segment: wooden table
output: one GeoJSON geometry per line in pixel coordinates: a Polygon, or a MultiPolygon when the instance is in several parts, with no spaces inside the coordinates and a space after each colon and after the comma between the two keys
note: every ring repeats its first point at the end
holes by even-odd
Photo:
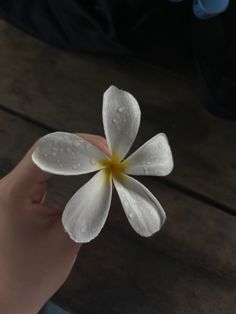
{"type": "MultiPolygon", "coordinates": [[[[48,46],[0,21],[0,140],[2,144],[0,152],[0,170],[2,176],[14,167],[34,141],[42,135],[55,130],[74,132],[85,132],[103,134],[101,115],[103,92],[112,84],[122,89],[130,91],[139,101],[142,111],[141,127],[134,148],[159,132],[164,132],[168,135],[173,151],[175,163],[175,171],[166,178],[146,178],[141,180],[158,198],[167,212],[168,219],[163,229],[155,236],[149,239],[144,239],[135,234],[128,224],[117,197],[114,198],[107,224],[97,239],[82,248],[79,257],[68,280],[53,298],[56,303],[73,313],[86,314],[229,314],[236,313],[236,151],[236,123],[222,120],[211,115],[205,110],[195,81],[157,66],[152,66],[133,59],[116,59],[83,55],[74,55],[48,46]]],[[[54,177],[51,182],[49,202],[59,206],[64,206],[68,199],[89,177],[54,177]]]]}

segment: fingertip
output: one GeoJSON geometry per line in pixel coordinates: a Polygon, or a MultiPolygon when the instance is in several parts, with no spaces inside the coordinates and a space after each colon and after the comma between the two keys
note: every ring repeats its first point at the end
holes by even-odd
{"type": "Polygon", "coordinates": [[[38,141],[36,141],[32,146],[26,153],[19,163],[16,166],[11,172],[11,176],[14,176],[15,181],[16,180],[20,180],[23,184],[24,182],[25,186],[34,183],[39,183],[47,181],[50,177],[52,175],[42,170],[33,162],[32,155],[36,147],[37,147],[38,141]]]}
{"type": "Polygon", "coordinates": [[[107,155],[109,156],[111,155],[108,147],[107,142],[105,138],[99,135],[90,134],[84,133],[74,133],[79,136],[96,146],[101,150],[107,155]]]}

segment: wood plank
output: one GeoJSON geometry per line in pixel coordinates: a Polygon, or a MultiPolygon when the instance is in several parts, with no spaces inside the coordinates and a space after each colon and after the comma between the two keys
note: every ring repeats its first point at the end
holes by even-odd
{"type": "MultiPolygon", "coordinates": [[[[198,268],[205,272],[215,273],[217,276],[224,277],[234,281],[236,280],[236,247],[235,228],[236,218],[215,208],[179,192],[172,188],[166,186],[148,178],[144,179],[140,177],[139,181],[149,188],[152,192],[160,201],[167,213],[167,221],[163,229],[153,237],[149,238],[143,238],[137,235],[129,225],[121,206],[119,199],[114,190],[112,205],[108,220],[108,225],[112,225],[114,230],[125,233],[128,237],[132,238],[137,242],[144,244],[152,249],[164,254],[170,255],[179,260],[195,268],[198,268]]],[[[76,177],[53,177],[50,186],[51,195],[48,204],[63,208],[67,201],[92,175],[76,177]]]]}
{"type": "Polygon", "coordinates": [[[235,295],[235,283],[199,271],[186,264],[181,263],[165,254],[155,252],[146,246],[140,247],[137,242],[127,242],[127,239],[109,230],[103,232],[101,236],[93,243],[83,247],[76,265],[67,282],[54,299],[66,308],[72,310],[76,313],[101,314],[105,313],[118,314],[127,314],[131,313],[140,314],[158,313],[165,314],[207,314],[211,313],[218,314],[230,314],[236,312],[235,295]]]}
{"type": "MultiPolygon", "coordinates": [[[[236,275],[235,261],[236,257],[235,218],[225,213],[150,179],[143,181],[160,200],[166,210],[168,218],[166,225],[158,235],[150,239],[143,239],[134,233],[129,226],[116,197],[114,199],[108,222],[102,233],[95,241],[88,245],[84,245],[79,258],[70,277],[63,287],[55,296],[55,300],[76,313],[138,313],[143,314],[150,313],[177,314],[186,313],[231,313],[236,307],[235,301],[236,275]]],[[[0,139],[3,144],[0,153],[0,168],[2,173],[6,173],[18,162],[25,152],[34,141],[45,133],[43,129],[11,115],[0,111],[0,122],[1,128],[0,139]]],[[[87,177],[55,177],[51,180],[49,201],[62,206],[80,185],[87,180],[87,177]]]]}
{"type": "Polygon", "coordinates": [[[0,87],[0,104],[37,120],[55,129],[60,130],[103,133],[101,117],[102,95],[104,91],[109,85],[114,84],[133,93],[140,103],[142,108],[143,118],[136,144],[140,144],[153,135],[161,131],[167,133],[173,148],[176,167],[174,173],[167,179],[179,186],[196,192],[210,199],[219,203],[219,207],[235,210],[236,198],[235,188],[236,168],[236,151],[233,146],[236,134],[236,124],[216,118],[206,112],[204,108],[195,83],[161,68],[153,67],[133,61],[124,59],[115,59],[72,54],[52,48],[1,22],[0,27],[0,66],[1,70],[0,87]]]}

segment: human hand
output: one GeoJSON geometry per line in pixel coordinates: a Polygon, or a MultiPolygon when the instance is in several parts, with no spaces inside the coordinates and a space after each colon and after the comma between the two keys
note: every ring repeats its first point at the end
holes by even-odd
{"type": "MultiPolygon", "coordinates": [[[[7,176],[0,180],[0,250],[0,313],[9,314],[35,314],[59,288],[66,279],[70,272],[81,246],[72,241],[64,230],[62,224],[61,219],[62,209],[48,208],[44,203],[47,190],[47,184],[50,174],[42,171],[32,162],[31,155],[37,143],[35,143],[22,160],[7,176]]],[[[79,135],[105,152],[108,152],[105,140],[100,136],[85,134],[79,135]]]]}

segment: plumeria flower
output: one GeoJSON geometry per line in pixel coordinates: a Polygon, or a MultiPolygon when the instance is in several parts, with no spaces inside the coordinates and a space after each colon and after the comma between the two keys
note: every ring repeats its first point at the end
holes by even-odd
{"type": "Polygon", "coordinates": [[[141,115],[139,106],[136,99],[129,93],[112,86],[104,93],[103,102],[103,122],[105,134],[110,153],[110,157],[87,141],[74,134],[63,132],[55,132],[42,137],[33,153],[32,158],[35,164],[42,170],[52,174],[63,175],[78,175],[98,171],[91,179],[74,194],[65,207],[62,217],[63,226],[73,240],[82,243],[89,242],[97,236],[103,227],[107,218],[111,202],[113,182],[119,196],[129,222],[135,231],[142,236],[149,237],[161,228],[166,218],[165,212],[159,202],[146,187],[128,175],[143,175],[164,176],[169,174],[173,168],[173,159],[166,135],[162,133],[158,134],[152,138],[127,158],[124,159],[134,141],[139,128],[141,115]]]}

